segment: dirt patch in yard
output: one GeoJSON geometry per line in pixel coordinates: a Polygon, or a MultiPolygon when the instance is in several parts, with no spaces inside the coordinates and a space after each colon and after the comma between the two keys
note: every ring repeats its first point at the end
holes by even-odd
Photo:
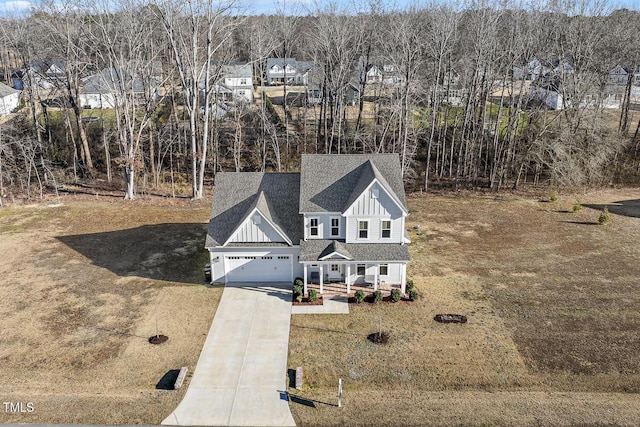
{"type": "Polygon", "coordinates": [[[96,201],[65,197],[61,206],[49,208],[41,205],[0,209],[0,294],[0,382],[4,402],[32,403],[33,411],[20,412],[0,411],[0,422],[19,423],[84,423],[105,424],[158,423],[175,408],[186,388],[176,391],[156,390],[155,386],[168,370],[195,365],[223,289],[204,287],[202,267],[208,258],[203,247],[209,206],[187,202],[161,204],[156,201],[96,201]],[[161,346],[150,345],[147,338],[158,333],[172,337],[161,346]]]}

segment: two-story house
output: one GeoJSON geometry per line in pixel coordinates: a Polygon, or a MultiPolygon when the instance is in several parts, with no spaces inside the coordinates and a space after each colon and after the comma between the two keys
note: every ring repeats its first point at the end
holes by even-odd
{"type": "Polygon", "coordinates": [[[210,251],[212,282],[260,282],[291,281],[297,277],[302,277],[306,288],[309,282],[319,283],[321,293],[325,282],[343,283],[347,293],[353,283],[370,283],[375,290],[382,283],[397,285],[405,292],[406,270],[409,256],[405,234],[405,218],[408,214],[398,155],[391,154],[373,154],[369,155],[302,155],[301,173],[219,173],[217,177],[211,216],[205,248],[210,251]]]}
{"type": "Polygon", "coordinates": [[[234,64],[222,65],[221,78],[216,84],[215,89],[219,96],[225,101],[251,103],[253,102],[253,73],[251,64],[247,63],[236,63],[234,64]]]}
{"type": "Polygon", "coordinates": [[[293,58],[267,58],[266,75],[266,80],[268,85],[274,85],[287,83],[293,85],[307,85],[309,80],[309,73],[314,67],[314,63],[310,61],[300,61],[293,58]]]}

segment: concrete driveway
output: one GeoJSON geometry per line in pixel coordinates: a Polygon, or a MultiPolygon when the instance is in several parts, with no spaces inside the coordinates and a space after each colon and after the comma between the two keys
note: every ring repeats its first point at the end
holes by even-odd
{"type": "Polygon", "coordinates": [[[291,313],[291,284],[238,284],[226,286],[186,393],[181,403],[161,424],[166,425],[221,426],[295,426],[284,392],[286,388],[288,342],[291,313]]]}

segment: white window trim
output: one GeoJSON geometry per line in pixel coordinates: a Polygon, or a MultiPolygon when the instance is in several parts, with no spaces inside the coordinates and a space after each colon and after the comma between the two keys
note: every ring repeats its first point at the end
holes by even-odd
{"type": "Polygon", "coordinates": [[[388,276],[389,266],[388,264],[379,264],[378,268],[378,272],[380,276],[388,276]],[[383,266],[386,268],[387,272],[383,274],[382,272],[382,268],[383,266]]]}
{"type": "Polygon", "coordinates": [[[367,220],[358,220],[357,223],[358,224],[357,229],[357,239],[362,240],[368,240],[369,238],[369,234],[370,228],[369,226],[370,222],[367,218],[367,220]],[[360,226],[361,223],[366,223],[366,229],[361,229],[360,226]],[[366,231],[367,235],[366,237],[361,237],[361,231],[366,231]]]}
{"type": "Polygon", "coordinates": [[[340,236],[340,217],[331,217],[330,220],[330,233],[331,237],[336,237],[340,236]],[[333,221],[336,220],[337,220],[337,225],[335,226],[333,225],[333,221]],[[337,228],[337,233],[333,234],[334,228],[337,228]]]}
{"type": "Polygon", "coordinates": [[[367,265],[365,264],[356,264],[356,275],[359,276],[366,276],[367,265]],[[364,270],[364,274],[359,274],[358,271],[360,266],[363,266],[364,270]]]}
{"type": "Polygon", "coordinates": [[[380,226],[380,235],[381,239],[390,239],[391,237],[392,223],[390,219],[381,219],[380,226]],[[384,228],[384,222],[389,222],[389,228],[387,229],[384,228]],[[384,231],[387,230],[389,231],[389,235],[388,237],[384,237],[384,231]]]}
{"type": "Polygon", "coordinates": [[[320,222],[318,217],[310,217],[309,220],[309,237],[316,238],[320,237],[319,233],[320,231],[320,222]],[[312,225],[312,221],[316,220],[316,225],[314,226],[312,225]],[[315,228],[316,232],[315,236],[312,232],[312,229],[314,229],[315,228]]]}

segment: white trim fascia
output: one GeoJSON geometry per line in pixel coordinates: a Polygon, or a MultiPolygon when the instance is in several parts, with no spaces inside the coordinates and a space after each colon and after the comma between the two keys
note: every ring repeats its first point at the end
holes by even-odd
{"type": "Polygon", "coordinates": [[[352,204],[347,207],[341,215],[346,216],[346,212],[348,212],[364,193],[370,190],[374,183],[377,183],[379,186],[402,212],[403,217],[408,215],[409,213],[406,207],[404,207],[400,201],[388,190],[386,188],[376,177],[370,183],[355,199],[352,204]]]}
{"type": "Polygon", "coordinates": [[[336,251],[333,252],[323,257],[319,258],[320,261],[323,261],[336,260],[335,258],[328,258],[334,255],[338,255],[342,257],[342,260],[337,260],[339,261],[352,261],[352,258],[349,258],[342,254],[336,251]]]}
{"type": "MultiPolygon", "coordinates": [[[[222,246],[225,247],[229,244],[239,229],[247,223],[247,221],[252,220],[252,218],[255,214],[257,212],[264,221],[268,224],[275,230],[278,235],[280,235],[289,246],[293,246],[293,245],[290,239],[282,233],[280,232],[279,227],[275,226],[273,222],[266,218],[266,217],[256,206],[237,227],[236,227],[222,246]]],[[[278,241],[273,243],[279,243],[278,241]]]]}

